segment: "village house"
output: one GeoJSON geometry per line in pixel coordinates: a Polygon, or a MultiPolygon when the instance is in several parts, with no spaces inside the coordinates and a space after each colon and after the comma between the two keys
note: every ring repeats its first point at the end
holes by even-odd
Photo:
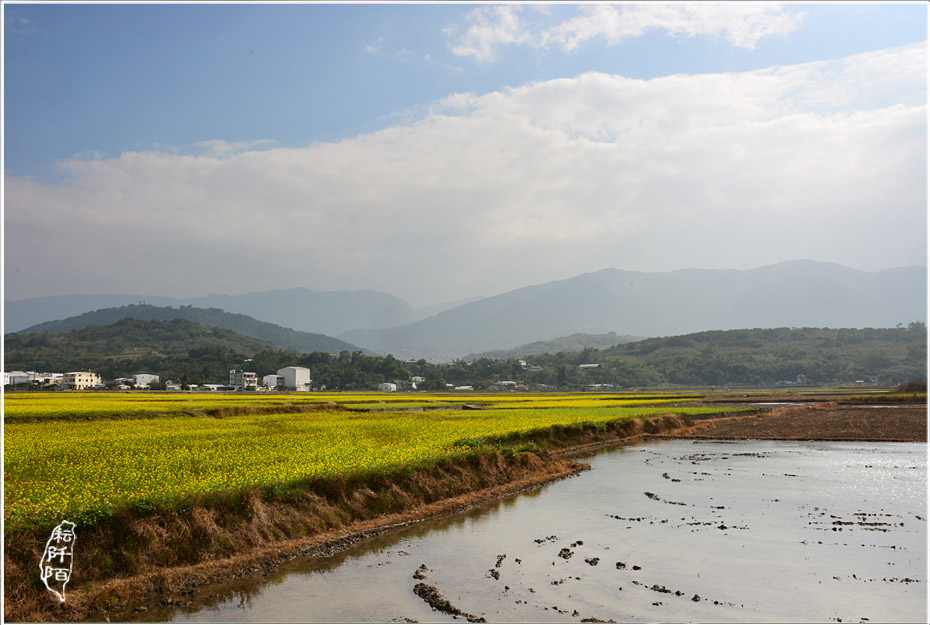
{"type": "Polygon", "coordinates": [[[101,386],[102,382],[100,376],[91,372],[75,371],[77,372],[66,372],[63,376],[62,383],[65,388],[73,390],[82,390],[101,386]]]}
{"type": "Polygon", "coordinates": [[[148,388],[151,383],[158,383],[160,380],[160,376],[152,374],[137,374],[132,376],[133,383],[136,388],[148,388]]]}
{"type": "Polygon", "coordinates": [[[229,386],[236,389],[249,390],[255,390],[258,386],[258,376],[253,372],[230,370],[229,375],[229,386]]]}

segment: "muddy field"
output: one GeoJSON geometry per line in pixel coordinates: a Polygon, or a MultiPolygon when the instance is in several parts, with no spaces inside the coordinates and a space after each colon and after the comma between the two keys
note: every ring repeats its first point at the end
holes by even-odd
{"type": "Polygon", "coordinates": [[[330,557],[295,560],[267,578],[211,591],[210,598],[183,609],[148,613],[144,620],[181,622],[311,621],[316,622],[761,622],[926,622],[926,465],[921,444],[901,443],[676,440],[644,442],[601,451],[585,458],[593,469],[539,491],[379,537],[330,557]]]}
{"type": "Polygon", "coordinates": [[[762,439],[777,440],[887,441],[892,442],[927,442],[927,405],[902,405],[859,406],[839,405],[833,402],[779,408],[753,415],[700,421],[691,428],[672,433],[669,437],[735,440],[762,439]]]}

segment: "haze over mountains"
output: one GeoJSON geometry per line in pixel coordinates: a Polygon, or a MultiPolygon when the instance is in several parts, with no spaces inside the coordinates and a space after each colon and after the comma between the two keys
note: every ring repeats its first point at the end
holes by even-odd
{"type": "Polygon", "coordinates": [[[279,348],[305,353],[317,351],[336,353],[343,351],[359,351],[359,347],[323,334],[304,332],[257,320],[247,315],[226,312],[216,308],[199,308],[191,306],[171,307],[159,307],[148,304],[133,305],[105,308],[60,320],[44,322],[24,329],[22,333],[59,332],[83,329],[92,326],[109,326],[127,318],[152,321],[169,321],[180,319],[208,328],[220,328],[236,332],[244,336],[265,341],[279,348]]]}
{"type": "Polygon", "coordinates": [[[120,295],[64,295],[5,302],[5,332],[17,332],[39,323],[63,319],[95,310],[141,303],[156,306],[216,308],[232,313],[247,315],[260,320],[301,331],[332,335],[358,328],[383,328],[412,322],[441,310],[442,306],[425,308],[421,313],[399,298],[387,293],[371,291],[335,291],[317,292],[302,288],[275,290],[231,296],[216,294],[184,299],[164,296],[120,295]]]}
{"type": "MultiPolygon", "coordinates": [[[[925,267],[904,267],[869,273],[826,262],[792,261],[750,270],[684,270],[656,273],[610,269],[523,288],[463,304],[419,320],[414,309],[394,296],[369,291],[321,293],[298,289],[234,296],[208,296],[192,300],[146,297],[148,304],[208,305],[297,329],[326,334],[377,353],[390,353],[399,358],[430,358],[442,361],[488,350],[506,349],[531,342],[549,340],[577,333],[615,333],[645,337],[677,335],[708,330],[787,327],[889,327],[927,318],[927,271],[925,267]]],[[[91,306],[109,296],[64,296],[6,303],[7,332],[46,320],[56,311],[91,306]]]]}
{"type": "Polygon", "coordinates": [[[526,287],[457,307],[411,324],[380,330],[354,330],[337,337],[380,353],[387,351],[398,357],[428,354],[437,359],[559,337],[578,332],[599,333],[610,331],[643,337],[677,335],[707,330],[778,327],[889,327],[926,318],[926,267],[890,269],[872,274],[829,263],[795,261],[749,270],[683,270],[664,273],[650,273],[610,269],[543,284],[526,287]]]}

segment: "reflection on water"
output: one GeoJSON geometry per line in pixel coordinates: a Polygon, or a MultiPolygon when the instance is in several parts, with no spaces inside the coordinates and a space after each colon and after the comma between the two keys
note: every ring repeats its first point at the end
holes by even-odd
{"type": "Polygon", "coordinates": [[[453,622],[454,617],[435,611],[412,591],[419,580],[434,587],[456,608],[494,622],[577,622],[589,618],[627,622],[926,622],[927,471],[925,444],[673,441],[602,452],[588,459],[594,470],[533,492],[495,502],[475,511],[379,537],[333,557],[299,559],[260,581],[241,581],[214,590],[215,596],[193,611],[146,614],[145,619],[173,619],[180,622],[453,622]]]}

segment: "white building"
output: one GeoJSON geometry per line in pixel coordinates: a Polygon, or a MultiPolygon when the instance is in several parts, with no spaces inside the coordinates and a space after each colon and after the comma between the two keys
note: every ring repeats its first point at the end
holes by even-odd
{"type": "Polygon", "coordinates": [[[292,366],[283,368],[277,371],[277,375],[284,379],[284,389],[290,391],[296,391],[303,392],[312,390],[311,383],[310,370],[303,367],[296,367],[292,366]]]}
{"type": "Polygon", "coordinates": [[[66,372],[63,377],[62,383],[67,388],[75,390],[81,390],[101,385],[101,379],[99,375],[91,372],[66,372]]]}
{"type": "Polygon", "coordinates": [[[35,378],[30,373],[22,371],[3,371],[3,382],[4,386],[9,385],[13,385],[32,382],[35,378]]]}
{"type": "Polygon", "coordinates": [[[397,385],[394,383],[390,383],[386,382],[384,383],[380,383],[377,390],[384,392],[395,392],[397,389],[397,385]]]}
{"type": "Polygon", "coordinates": [[[255,390],[258,386],[258,378],[256,373],[252,372],[239,371],[235,370],[230,370],[229,375],[229,386],[238,389],[255,390]]]}
{"type": "Polygon", "coordinates": [[[158,383],[160,379],[159,375],[149,374],[137,374],[132,376],[133,385],[137,388],[148,388],[149,384],[154,383],[158,383]]]}
{"type": "Polygon", "coordinates": [[[262,377],[263,385],[264,387],[274,389],[281,387],[283,388],[284,384],[283,377],[276,374],[270,374],[262,377]]]}

